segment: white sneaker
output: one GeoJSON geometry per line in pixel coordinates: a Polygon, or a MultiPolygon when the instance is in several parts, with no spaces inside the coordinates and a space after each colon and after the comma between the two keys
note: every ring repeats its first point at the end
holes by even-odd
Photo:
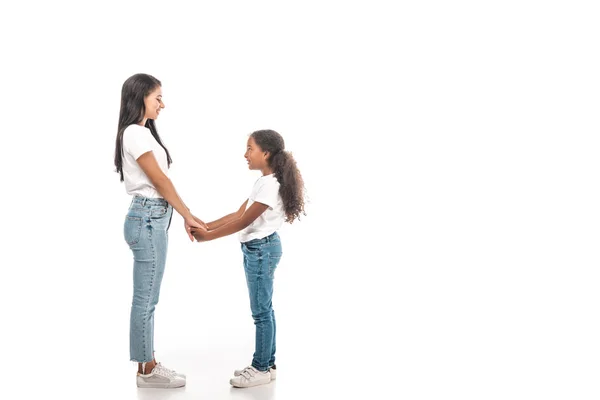
{"type": "Polygon", "coordinates": [[[235,387],[246,388],[260,385],[267,384],[271,381],[271,374],[268,370],[264,372],[259,371],[253,367],[249,366],[242,370],[239,375],[234,377],[235,378],[230,379],[230,384],[235,387]]]}
{"type": "MultiPolygon", "coordinates": [[[[275,380],[277,372],[276,367],[274,364],[273,366],[269,368],[269,371],[271,375],[271,380],[275,380]]],[[[235,370],[234,372],[234,376],[240,376],[240,375],[243,370],[235,370]]]]}
{"type": "Polygon", "coordinates": [[[165,367],[158,363],[149,374],[143,374],[137,373],[137,386],[141,388],[176,388],[186,386],[186,378],[165,367]]]}
{"type": "Polygon", "coordinates": [[[164,366],[159,362],[158,364],[160,364],[162,368],[174,374],[175,375],[183,378],[186,379],[186,375],[182,373],[180,373],[174,370],[168,368],[164,366]]]}

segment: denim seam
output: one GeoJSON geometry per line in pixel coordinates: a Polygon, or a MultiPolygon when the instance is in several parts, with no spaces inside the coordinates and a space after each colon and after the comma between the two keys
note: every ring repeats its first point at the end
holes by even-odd
{"type": "MultiPolygon", "coordinates": [[[[262,310],[260,307],[262,303],[261,302],[262,298],[260,296],[262,286],[264,278],[265,278],[263,273],[265,264],[265,255],[268,256],[268,252],[263,251],[264,245],[261,245],[259,256],[259,276],[257,288],[259,289],[258,291],[257,300],[259,308],[259,312],[260,318],[264,317],[263,316],[262,310]]],[[[261,330],[261,343],[260,356],[263,357],[266,349],[266,341],[265,339],[266,331],[263,326],[261,330]]],[[[264,324],[264,320],[260,322],[264,324]]],[[[268,364],[267,367],[268,370],[268,364]]]]}
{"type": "Polygon", "coordinates": [[[149,311],[152,295],[154,284],[154,280],[156,272],[156,255],[154,247],[154,243],[152,241],[152,230],[149,222],[148,237],[150,243],[150,247],[152,251],[152,266],[151,277],[148,294],[145,312],[143,325],[142,334],[143,349],[144,359],[147,359],[146,348],[146,327],[147,329],[149,311]]]}

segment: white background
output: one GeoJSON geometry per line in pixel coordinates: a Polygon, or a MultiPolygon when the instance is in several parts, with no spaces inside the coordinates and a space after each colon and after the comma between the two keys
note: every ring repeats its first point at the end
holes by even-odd
{"type": "Polygon", "coordinates": [[[599,277],[598,117],[600,85],[599,14],[592,1],[267,2],[122,2],[118,4],[55,1],[3,4],[0,14],[2,178],[1,327],[0,398],[133,398],[247,398],[550,399],[597,399],[600,368],[599,277]],[[232,391],[227,383],[232,371],[251,361],[253,332],[239,246],[234,236],[203,244],[187,242],[179,215],[173,218],[167,267],[156,317],[157,359],[188,375],[188,388],[178,391],[137,391],[129,358],[128,328],[132,286],[132,257],[122,237],[123,221],[130,200],[114,172],[113,157],[122,82],[138,71],[152,74],[162,81],[165,108],[156,124],[174,159],[170,176],[185,202],[199,217],[210,221],[236,209],[247,197],[258,172],[248,171],[243,156],[248,133],[269,127],[282,133],[303,174],[309,194],[306,217],[281,231],[285,253],[276,277],[275,307],[278,321],[278,381],[260,390],[232,391]]]}

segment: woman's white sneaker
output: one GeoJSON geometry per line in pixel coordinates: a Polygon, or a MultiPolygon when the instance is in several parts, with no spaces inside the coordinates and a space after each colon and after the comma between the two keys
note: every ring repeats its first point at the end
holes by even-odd
{"type": "Polygon", "coordinates": [[[240,371],[239,375],[235,376],[234,378],[230,379],[230,384],[235,387],[243,388],[256,386],[260,385],[267,384],[271,381],[271,374],[269,370],[262,372],[251,366],[250,366],[240,371]]]}
{"type": "Polygon", "coordinates": [[[137,386],[141,388],[178,388],[186,385],[186,377],[176,373],[174,371],[167,368],[158,363],[149,374],[137,374],[137,386]]]}
{"type": "Polygon", "coordinates": [[[162,368],[172,373],[177,376],[182,377],[184,379],[186,379],[186,375],[184,374],[171,369],[167,368],[164,366],[159,362],[158,364],[160,364],[162,368]]]}

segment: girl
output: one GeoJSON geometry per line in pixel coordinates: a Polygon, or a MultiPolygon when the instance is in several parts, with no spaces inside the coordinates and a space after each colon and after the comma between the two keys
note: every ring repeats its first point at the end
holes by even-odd
{"type": "Polygon", "coordinates": [[[155,120],[165,106],[162,100],[161,82],[150,75],[136,73],[123,83],[115,155],[115,165],[128,194],[133,197],[124,225],[124,237],[134,256],[133,286],[134,290],[130,321],[130,360],[138,362],[137,387],[171,388],[185,386],[186,380],[185,375],[177,373],[156,362],[154,355],[154,311],[159,299],[160,288],[165,266],[168,241],[168,234],[173,208],[184,218],[184,224],[189,237],[193,241],[189,228],[201,229],[207,227],[202,221],[193,216],[176,191],[167,174],[172,160],[156,129],[155,120]]]}
{"type": "Polygon", "coordinates": [[[268,383],[276,377],[275,355],[276,345],[275,336],[276,332],[275,317],[272,305],[273,283],[274,273],[282,255],[281,241],[277,231],[285,221],[291,223],[304,213],[304,186],[302,177],[291,154],[284,150],[284,141],[280,134],[271,130],[260,130],[250,134],[245,155],[250,170],[260,170],[263,174],[255,183],[249,197],[237,211],[213,222],[207,224],[207,230],[191,228],[191,232],[198,241],[207,241],[239,232],[252,314],[256,327],[255,351],[251,365],[242,370],[235,371],[230,383],[236,387],[250,387],[268,383]]]}

